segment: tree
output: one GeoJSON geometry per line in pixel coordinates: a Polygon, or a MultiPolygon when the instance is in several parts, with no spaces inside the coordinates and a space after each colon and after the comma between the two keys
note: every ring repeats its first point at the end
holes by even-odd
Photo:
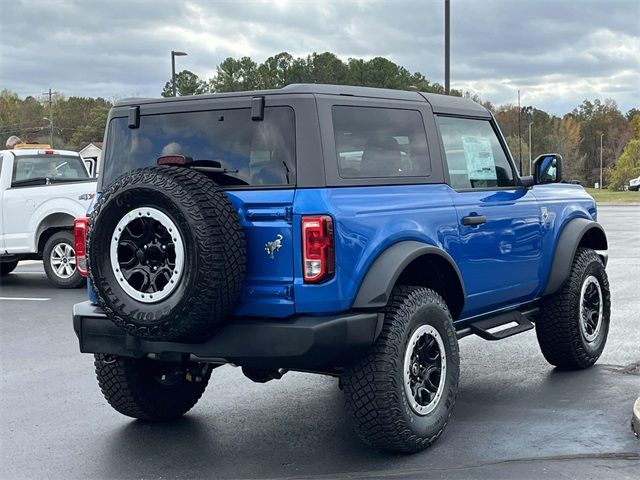
{"type": "Polygon", "coordinates": [[[292,55],[286,52],[281,52],[274,56],[267,58],[264,63],[257,67],[257,82],[258,88],[265,89],[274,89],[283,87],[291,83],[297,83],[306,81],[306,71],[307,67],[306,62],[302,59],[294,59],[292,55]]]}
{"type": "MultiPolygon", "coordinates": [[[[209,92],[207,82],[203,81],[194,73],[188,70],[184,70],[176,74],[176,96],[198,95],[209,92]]],[[[173,88],[171,79],[166,82],[164,88],[160,94],[164,97],[173,97],[173,88]]]]}
{"type": "Polygon", "coordinates": [[[253,90],[257,88],[265,88],[260,86],[259,74],[257,64],[249,57],[243,57],[238,60],[228,57],[218,66],[216,76],[209,81],[209,88],[211,92],[228,92],[253,90]]]}
{"type": "Polygon", "coordinates": [[[70,144],[73,149],[79,149],[80,145],[85,142],[99,142],[103,140],[106,123],[110,107],[110,104],[96,104],[88,113],[88,119],[85,123],[80,125],[74,132],[70,140],[70,144]]]}
{"type": "Polygon", "coordinates": [[[306,68],[309,80],[313,83],[334,84],[346,84],[348,76],[348,66],[333,53],[327,52],[318,54],[314,52],[313,54],[307,57],[306,68]]]}
{"type": "Polygon", "coordinates": [[[615,101],[608,99],[603,102],[599,98],[593,101],[585,100],[571,113],[581,124],[581,130],[582,140],[580,150],[585,155],[584,176],[588,183],[592,184],[599,180],[600,150],[600,138],[603,134],[603,147],[602,155],[604,168],[612,167],[630,138],[627,121],[619,110],[615,101]]]}
{"type": "Polygon", "coordinates": [[[564,162],[564,176],[569,180],[577,180],[583,183],[585,182],[584,173],[584,166],[585,156],[580,152],[581,136],[581,125],[572,115],[566,115],[561,119],[554,118],[552,132],[549,138],[551,147],[548,152],[558,152],[563,156],[564,162]]]}
{"type": "Polygon", "coordinates": [[[635,138],[628,142],[622,154],[618,160],[615,168],[611,171],[609,187],[611,189],[619,190],[631,179],[640,176],[640,139],[635,138]]]}

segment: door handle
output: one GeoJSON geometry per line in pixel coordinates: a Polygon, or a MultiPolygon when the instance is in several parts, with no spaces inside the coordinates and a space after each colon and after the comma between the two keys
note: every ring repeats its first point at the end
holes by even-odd
{"type": "Polygon", "coordinates": [[[470,216],[467,216],[463,217],[462,221],[463,225],[468,226],[477,226],[486,223],[486,216],[478,215],[474,215],[470,216]]]}

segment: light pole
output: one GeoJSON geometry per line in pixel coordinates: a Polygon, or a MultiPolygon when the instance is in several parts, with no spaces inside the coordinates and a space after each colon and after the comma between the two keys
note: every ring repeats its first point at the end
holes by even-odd
{"type": "Polygon", "coordinates": [[[54,132],[53,128],[53,121],[51,118],[43,117],[43,119],[49,122],[50,128],[50,145],[52,149],[53,147],[53,136],[54,132]]]}
{"type": "Polygon", "coordinates": [[[602,133],[601,132],[600,139],[600,181],[599,186],[600,190],[602,189],[603,181],[603,138],[604,134],[602,133]]]}
{"type": "Polygon", "coordinates": [[[177,95],[176,84],[175,61],[175,57],[178,56],[185,56],[188,54],[187,53],[179,51],[173,51],[172,49],[171,53],[171,57],[172,77],[172,82],[173,96],[176,97],[177,95]]]}
{"type": "Polygon", "coordinates": [[[531,175],[532,167],[532,128],[533,122],[529,122],[528,126],[529,132],[529,175],[531,175]]]}
{"type": "Polygon", "coordinates": [[[519,157],[519,171],[521,175],[522,173],[522,157],[521,152],[522,148],[521,127],[521,111],[520,94],[520,90],[518,89],[518,135],[519,157]]]}
{"type": "Polygon", "coordinates": [[[445,0],[445,94],[448,95],[450,94],[450,0],[445,0]]]}

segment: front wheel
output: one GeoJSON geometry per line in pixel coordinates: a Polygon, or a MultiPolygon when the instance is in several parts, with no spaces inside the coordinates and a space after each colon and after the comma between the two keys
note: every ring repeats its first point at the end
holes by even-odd
{"type": "Polygon", "coordinates": [[[610,295],[608,278],[603,263],[594,250],[579,247],[575,255],[569,277],[561,289],[543,302],[540,316],[536,322],[536,333],[541,350],[546,360],[558,368],[570,370],[587,368],[593,365],[601,355],[607,339],[610,319],[610,295]]]}
{"type": "Polygon", "coordinates": [[[76,267],[76,256],[74,248],[73,232],[65,230],[54,234],[46,243],[43,252],[43,261],[45,272],[50,281],[58,288],[66,289],[77,288],[85,284],[86,280],[82,276],[76,267]]]}
{"type": "Polygon", "coordinates": [[[103,354],[96,354],[94,364],[99,385],[105,398],[114,409],[124,415],[138,419],[159,421],[176,418],[186,413],[198,402],[208,383],[211,373],[211,365],[191,362],[179,363],[155,361],[156,360],[127,358],[103,354]]]}
{"type": "Polygon", "coordinates": [[[341,380],[346,399],[347,408],[353,419],[357,433],[367,443],[379,449],[400,452],[415,452],[428,447],[440,437],[452,413],[458,389],[459,367],[459,355],[457,337],[447,305],[439,295],[432,290],[420,287],[396,287],[385,311],[385,318],[382,330],[368,355],[357,364],[345,370],[341,380]]]}

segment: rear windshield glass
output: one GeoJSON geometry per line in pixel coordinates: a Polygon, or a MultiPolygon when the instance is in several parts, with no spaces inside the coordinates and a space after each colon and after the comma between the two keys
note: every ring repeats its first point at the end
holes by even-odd
{"type": "Polygon", "coordinates": [[[247,186],[284,186],[295,185],[295,123],[293,110],[289,107],[266,107],[263,121],[252,121],[250,109],[241,109],[147,115],[141,115],[139,129],[128,128],[128,118],[113,118],[109,126],[101,184],[105,187],[123,173],[138,168],[156,165],[158,157],[169,155],[181,155],[196,160],[213,160],[228,170],[217,179],[221,184],[247,186]]]}
{"type": "Polygon", "coordinates": [[[334,106],[332,110],[334,132],[340,177],[345,178],[409,177],[430,175],[430,166],[428,160],[426,134],[421,114],[417,111],[385,108],[342,106],[334,106]]]}
{"type": "Polygon", "coordinates": [[[53,182],[58,181],[63,181],[84,180],[90,178],[81,158],[77,156],[45,155],[36,155],[32,156],[22,155],[16,155],[14,161],[12,184],[16,185],[47,180],[53,182]]]}

